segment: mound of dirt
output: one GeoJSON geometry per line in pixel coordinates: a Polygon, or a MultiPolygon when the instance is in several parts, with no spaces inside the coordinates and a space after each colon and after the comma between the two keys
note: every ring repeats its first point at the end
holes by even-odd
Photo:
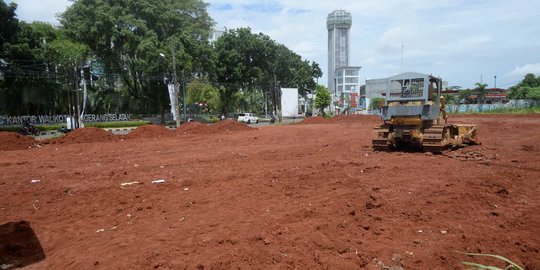
{"type": "Polygon", "coordinates": [[[249,130],[253,130],[253,128],[248,126],[249,125],[233,120],[226,120],[218,122],[210,127],[213,129],[219,131],[236,131],[249,130]]]}
{"type": "Polygon", "coordinates": [[[319,116],[315,116],[317,117],[309,117],[300,122],[299,124],[325,124],[330,123],[330,120],[319,116]]]}
{"type": "Polygon", "coordinates": [[[203,124],[199,122],[188,122],[183,124],[178,128],[174,131],[178,134],[206,134],[215,132],[209,125],[203,124]]]}
{"type": "Polygon", "coordinates": [[[169,137],[174,136],[174,132],[163,126],[157,125],[144,125],[146,126],[141,126],[137,128],[133,131],[126,135],[126,138],[130,139],[149,138],[169,137]]]}
{"type": "Polygon", "coordinates": [[[77,143],[85,143],[106,142],[110,142],[116,140],[115,135],[100,128],[92,127],[85,127],[87,128],[82,128],[74,130],[66,134],[64,137],[51,141],[51,143],[70,144],[77,143]]]}
{"type": "Polygon", "coordinates": [[[35,140],[33,138],[26,136],[13,132],[0,132],[0,151],[22,150],[30,148],[34,144],[35,140]]]}

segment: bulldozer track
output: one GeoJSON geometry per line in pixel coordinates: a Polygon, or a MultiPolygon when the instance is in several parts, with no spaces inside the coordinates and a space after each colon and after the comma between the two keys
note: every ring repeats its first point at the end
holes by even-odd
{"type": "Polygon", "coordinates": [[[444,125],[435,125],[425,129],[423,134],[422,147],[425,152],[440,153],[444,150],[447,145],[445,136],[446,128],[444,125]]]}
{"type": "Polygon", "coordinates": [[[375,128],[375,132],[377,132],[378,136],[377,138],[372,140],[372,145],[374,150],[377,151],[387,151],[389,150],[388,139],[389,129],[385,128],[375,128]]]}

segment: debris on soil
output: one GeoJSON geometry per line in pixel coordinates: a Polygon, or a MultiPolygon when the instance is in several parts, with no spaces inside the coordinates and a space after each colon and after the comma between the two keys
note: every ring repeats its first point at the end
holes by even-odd
{"type": "Polygon", "coordinates": [[[35,141],[32,137],[22,135],[14,132],[8,132],[0,131],[0,151],[23,150],[30,148],[35,145],[35,141]]]}
{"type": "Polygon", "coordinates": [[[134,182],[126,182],[119,184],[123,187],[126,186],[137,185],[141,183],[137,181],[132,181],[134,182]]]}
{"type": "Polygon", "coordinates": [[[137,127],[136,129],[128,133],[125,137],[128,139],[155,138],[168,137],[170,137],[174,136],[174,132],[163,126],[159,125],[145,125],[143,126],[137,127]]]}
{"type": "Polygon", "coordinates": [[[486,161],[492,159],[485,154],[479,151],[469,151],[461,149],[459,149],[464,151],[456,151],[443,154],[448,156],[448,157],[457,159],[463,161],[486,161]]]}
{"type": "Polygon", "coordinates": [[[150,183],[156,184],[160,184],[165,183],[165,180],[163,179],[157,179],[159,180],[154,180],[150,183]]]}

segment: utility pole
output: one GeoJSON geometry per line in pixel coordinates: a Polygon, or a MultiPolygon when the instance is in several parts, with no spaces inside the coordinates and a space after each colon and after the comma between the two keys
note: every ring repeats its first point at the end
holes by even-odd
{"type": "Polygon", "coordinates": [[[278,81],[277,82],[277,77],[275,73],[274,74],[274,91],[276,96],[275,100],[276,104],[275,103],[276,111],[276,115],[277,113],[279,123],[282,123],[282,113],[281,108],[281,88],[278,81]]]}
{"type": "Polygon", "coordinates": [[[69,111],[70,117],[70,129],[75,129],[79,128],[79,121],[80,109],[79,104],[78,83],[78,79],[77,62],[73,67],[73,87],[71,90],[71,94],[69,98],[70,107],[69,111]]]}
{"type": "Polygon", "coordinates": [[[268,118],[268,94],[266,89],[264,90],[265,106],[265,118],[268,118]]]}
{"type": "Polygon", "coordinates": [[[494,89],[498,88],[497,87],[497,83],[496,85],[497,81],[497,77],[495,74],[494,79],[494,89]]]}
{"type": "Polygon", "coordinates": [[[186,94],[185,83],[184,70],[182,70],[181,78],[182,80],[182,88],[183,104],[183,108],[184,122],[188,121],[187,120],[186,109],[186,94]]]}
{"type": "MultiPolygon", "coordinates": [[[[65,124],[69,124],[69,127],[66,127],[70,130],[74,129],[73,120],[73,98],[72,100],[73,91],[74,90],[70,89],[67,91],[68,101],[68,114],[67,123],[65,124]]],[[[75,87],[75,85],[73,82],[73,87],[75,87]]]]}
{"type": "Polygon", "coordinates": [[[318,76],[316,79],[316,84],[314,88],[313,90],[312,88],[311,99],[311,116],[315,116],[314,111],[315,107],[314,100],[314,95],[316,88],[317,90],[318,82],[318,76]]]}
{"type": "MultiPolygon", "coordinates": [[[[173,100],[171,100],[171,106],[173,106],[173,109],[174,115],[176,119],[176,127],[179,127],[181,122],[180,120],[179,113],[179,106],[178,102],[179,96],[179,84],[177,76],[176,67],[176,62],[175,51],[173,46],[170,47],[171,50],[172,62],[171,61],[173,74],[174,87],[173,96],[173,100]]],[[[184,113],[184,119],[185,117],[185,111],[184,113]]]]}

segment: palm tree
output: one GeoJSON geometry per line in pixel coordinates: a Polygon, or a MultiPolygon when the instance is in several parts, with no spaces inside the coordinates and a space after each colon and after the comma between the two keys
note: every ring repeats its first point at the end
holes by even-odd
{"type": "Polygon", "coordinates": [[[487,84],[480,83],[476,83],[475,86],[476,86],[475,90],[478,94],[478,100],[477,98],[478,104],[484,103],[484,100],[488,90],[487,89],[487,84]]]}

